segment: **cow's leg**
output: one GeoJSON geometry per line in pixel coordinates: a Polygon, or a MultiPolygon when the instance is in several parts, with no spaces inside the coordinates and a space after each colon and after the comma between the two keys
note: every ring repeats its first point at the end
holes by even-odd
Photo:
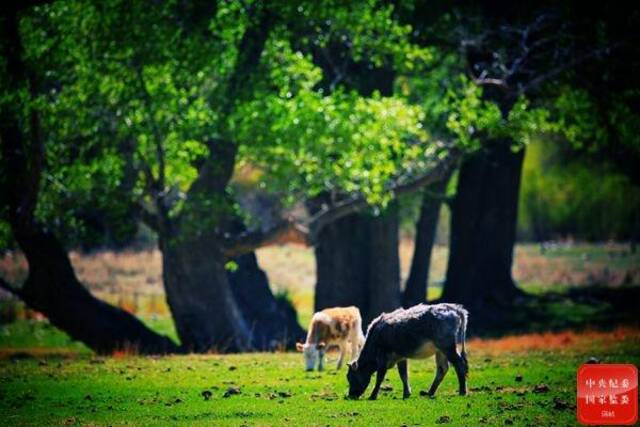
{"type": "Polygon", "coordinates": [[[447,372],[449,368],[449,364],[446,356],[440,351],[436,351],[436,374],[432,384],[428,392],[429,396],[433,396],[447,372]]]}
{"type": "Polygon", "coordinates": [[[320,349],[319,351],[318,349],[318,360],[319,358],[318,367],[318,371],[322,371],[324,368],[324,359],[325,351],[324,349],[320,349]]]}
{"type": "Polygon", "coordinates": [[[408,379],[408,364],[406,359],[398,362],[397,367],[398,365],[398,371],[401,379],[403,383],[403,399],[407,399],[411,394],[411,390],[408,379]]]}
{"type": "Polygon", "coordinates": [[[378,368],[376,378],[376,383],[372,392],[369,398],[369,400],[376,400],[382,383],[386,374],[387,370],[386,366],[382,366],[378,368]]]}
{"type": "Polygon", "coordinates": [[[449,362],[453,364],[456,372],[459,384],[459,395],[466,395],[466,370],[464,361],[460,355],[457,352],[455,343],[446,350],[445,354],[449,362]]]}
{"type": "Polygon", "coordinates": [[[346,352],[346,348],[347,344],[346,341],[339,345],[339,355],[336,368],[338,370],[342,367],[344,356],[346,352]]]}

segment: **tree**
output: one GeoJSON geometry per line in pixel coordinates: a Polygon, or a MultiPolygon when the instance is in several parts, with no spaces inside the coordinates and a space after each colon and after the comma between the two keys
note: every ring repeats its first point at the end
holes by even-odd
{"type": "MultiPolygon", "coordinates": [[[[567,84],[575,90],[579,85],[578,69],[599,68],[612,59],[612,54],[628,41],[611,31],[615,25],[604,16],[587,13],[574,15],[574,10],[584,11],[583,7],[542,7],[538,5],[512,6],[499,2],[499,7],[493,4],[467,9],[466,28],[461,30],[458,45],[463,47],[470,77],[475,84],[483,88],[483,99],[496,105],[501,115],[497,128],[479,137],[482,148],[462,163],[452,214],[450,255],[446,282],[442,298],[448,301],[462,302],[475,309],[479,317],[495,317],[501,310],[490,310],[492,303],[508,307],[521,293],[515,285],[511,275],[521,171],[526,140],[534,133],[556,133],[574,141],[578,139],[560,118],[564,114],[558,101],[558,85],[567,84]],[[525,103],[537,106],[523,115],[525,103]],[[598,36],[593,36],[593,25],[604,31],[598,36]]],[[[578,126],[583,129],[598,117],[591,116],[578,126]]]]}
{"type": "Polygon", "coordinates": [[[446,189],[453,170],[449,170],[442,179],[426,187],[422,192],[422,198],[418,220],[415,228],[414,251],[409,273],[403,294],[403,307],[409,307],[426,301],[427,295],[432,249],[435,242],[438,222],[443,201],[448,203],[446,189]]]}
{"type": "Polygon", "coordinates": [[[110,353],[117,350],[133,348],[142,353],[162,353],[178,351],[177,346],[167,338],[154,333],[133,316],[122,310],[107,304],[93,297],[79,282],[74,273],[68,256],[56,238],[36,220],[34,212],[38,198],[42,171],[45,160],[40,130],[39,115],[33,108],[27,108],[29,121],[27,133],[20,126],[21,122],[20,111],[6,101],[15,101],[18,94],[29,98],[35,89],[35,82],[23,60],[22,40],[19,33],[19,8],[9,7],[3,11],[1,40],[6,77],[3,81],[3,100],[0,133],[2,145],[2,186],[5,190],[2,203],[10,222],[14,237],[23,250],[29,265],[29,276],[21,288],[17,289],[0,279],[1,287],[20,297],[30,306],[45,313],[53,324],[69,333],[74,338],[80,340],[99,353],[110,353]]]}
{"type": "MultiPolygon", "coordinates": [[[[304,8],[292,8],[287,4],[244,4],[183,6],[170,4],[149,8],[142,3],[63,1],[36,8],[20,22],[25,39],[24,57],[39,82],[26,106],[39,113],[44,150],[47,154],[46,175],[34,215],[53,226],[60,212],[70,221],[79,221],[64,209],[70,202],[124,206],[114,220],[129,221],[131,211],[157,233],[163,260],[163,277],[168,301],[183,349],[194,351],[237,351],[273,345],[274,323],[290,339],[301,332],[289,309],[274,301],[251,252],[295,228],[286,220],[269,230],[246,229],[228,185],[237,163],[248,162],[269,171],[270,189],[314,197],[331,182],[346,195],[320,211],[308,227],[312,240],[331,222],[370,204],[385,204],[395,189],[413,185],[410,179],[387,185],[420,156],[420,165],[433,166],[433,158],[422,159],[425,138],[419,127],[419,111],[396,98],[364,97],[339,90],[327,97],[314,87],[319,73],[307,56],[290,48],[286,19],[304,8]],[[256,291],[263,296],[254,300],[246,296],[256,291]],[[229,274],[233,259],[239,270],[229,274]],[[230,282],[243,285],[233,290],[230,282]],[[359,162],[348,168],[346,162],[359,162]]],[[[414,168],[415,181],[429,178],[429,168],[414,168]]],[[[15,121],[28,133],[20,110],[15,121]]],[[[15,99],[21,95],[9,87],[7,93],[15,99]]],[[[367,7],[361,16],[369,17],[373,10],[367,7]]],[[[91,324],[85,324],[88,334],[94,332],[91,324]]],[[[22,248],[30,243],[17,239],[22,248]]]]}
{"type": "MultiPolygon", "coordinates": [[[[233,170],[236,147],[232,141],[208,137],[203,144],[193,142],[194,132],[211,133],[206,120],[210,112],[199,93],[189,92],[190,70],[169,67],[184,65],[203,35],[197,28],[179,46],[177,58],[170,58],[157,47],[182,31],[189,17],[174,11],[171,6],[148,12],[142,3],[130,8],[117,2],[102,5],[68,2],[41,7],[24,25],[30,42],[25,55],[31,59],[50,54],[32,70],[44,77],[38,89],[52,87],[43,97],[51,96],[58,102],[45,104],[48,115],[43,114],[43,135],[56,143],[48,144],[50,173],[79,195],[101,187],[112,197],[119,192],[119,178],[132,178],[136,181],[122,195],[124,200],[137,208],[140,218],[158,232],[163,256],[163,273],[169,305],[172,310],[183,348],[198,351],[224,346],[230,350],[252,348],[252,337],[264,341],[260,328],[246,323],[239,310],[228,283],[223,239],[210,221],[217,209],[206,208],[212,201],[221,212],[227,204],[226,185],[233,170]],[[170,200],[193,171],[192,161],[196,161],[198,175],[189,188],[182,215],[174,215],[175,200],[170,200]],[[50,31],[47,35],[58,41],[59,46],[39,42],[33,27],[39,24],[50,31]],[[69,160],[73,146],[59,143],[66,140],[82,142],[79,159],[69,160]],[[204,230],[187,229],[185,218],[203,225],[204,230]],[[123,147],[134,153],[122,162],[119,155],[123,147]],[[92,181],[77,179],[89,170],[95,174],[92,181]],[[151,27],[159,45],[147,41],[151,27]],[[171,114],[183,107],[187,113],[179,117],[171,114]],[[186,139],[183,147],[178,148],[180,136],[186,139]],[[84,32],[91,33],[94,38],[84,38],[84,32]],[[173,81],[165,78],[172,72],[173,81]],[[134,171],[123,176],[126,169],[134,171]]],[[[261,8],[239,40],[239,55],[223,92],[218,112],[228,115],[243,79],[255,66],[267,36],[270,24],[268,13],[261,8]]],[[[40,204],[41,216],[55,215],[55,204],[60,200],[54,189],[49,188],[40,204]]],[[[87,343],[109,339],[98,331],[99,320],[93,319],[96,327],[80,322],[92,338],[81,337],[87,343]]],[[[294,327],[288,330],[291,342],[302,332],[293,318],[294,327]]],[[[256,271],[257,265],[242,262],[242,268],[256,271]]],[[[32,242],[17,239],[23,251],[32,242]]],[[[56,325],[55,316],[47,310],[43,310],[56,325]]],[[[203,66],[201,60],[190,62],[194,67],[203,66]]],[[[284,330],[291,325],[291,315],[283,326],[284,330]]],[[[217,221],[216,227],[225,227],[224,221],[217,221]]]]}
{"type": "MultiPolygon", "coordinates": [[[[338,108],[344,109],[344,115],[326,124],[337,129],[338,138],[331,138],[325,163],[315,164],[316,158],[302,158],[303,171],[308,166],[322,170],[319,185],[306,193],[310,198],[307,203],[311,216],[332,217],[322,228],[313,229],[317,271],[315,310],[333,306],[357,305],[367,321],[385,310],[392,310],[400,305],[400,278],[398,248],[398,215],[395,203],[385,206],[398,190],[405,191],[409,188],[396,185],[425,168],[416,164],[419,158],[428,164],[433,152],[416,151],[421,145],[405,137],[396,142],[395,130],[419,128],[421,123],[415,123],[417,109],[407,109],[400,97],[394,97],[395,70],[393,64],[400,58],[404,63],[416,64],[424,60],[423,53],[407,42],[408,28],[402,28],[390,18],[394,8],[382,7],[376,15],[364,14],[363,20],[353,20],[354,14],[361,13],[362,5],[334,12],[324,29],[303,33],[302,41],[293,44],[304,52],[309,52],[314,64],[323,71],[315,83],[322,98],[310,100],[295,90],[286,93],[298,93],[293,99],[303,99],[305,104],[317,103],[320,111],[327,112],[327,103],[339,101],[338,108]],[[351,100],[364,98],[387,117],[397,120],[380,128],[364,116],[359,122],[362,106],[352,104],[351,100]],[[354,190],[364,192],[366,203],[351,203],[354,190]],[[355,208],[345,211],[348,215],[336,215],[342,202],[355,208]],[[368,205],[375,206],[376,213],[358,213],[368,205]],[[345,146],[341,141],[350,142],[352,146],[345,146]],[[409,167],[404,172],[398,165],[409,167]],[[353,150],[361,145],[365,150],[353,150]],[[363,153],[369,154],[371,158],[363,157],[363,153]],[[343,182],[346,177],[352,182],[343,182]],[[387,180],[388,186],[381,185],[387,180]]],[[[308,131],[313,124],[298,115],[293,120],[308,131]]],[[[293,174],[284,174],[296,193],[295,182],[290,181],[293,174]]],[[[268,111],[271,117],[283,116],[282,112],[268,111]]],[[[438,178],[439,172],[431,175],[426,183],[438,178]]],[[[318,144],[318,133],[312,132],[316,139],[310,143],[318,144]]],[[[301,151],[306,155],[308,149],[303,142],[301,151]]],[[[305,180],[304,186],[317,182],[305,180]]],[[[311,225],[322,222],[312,220],[311,225]]]]}

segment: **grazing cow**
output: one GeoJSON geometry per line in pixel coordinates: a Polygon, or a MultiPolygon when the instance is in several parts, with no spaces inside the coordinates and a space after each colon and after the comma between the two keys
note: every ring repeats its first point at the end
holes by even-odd
{"type": "Polygon", "coordinates": [[[329,347],[338,347],[340,353],[336,368],[340,369],[348,347],[350,347],[352,360],[357,358],[364,341],[364,336],[362,332],[362,321],[359,309],[353,305],[349,307],[338,307],[325,309],[313,315],[305,343],[297,343],[297,350],[303,352],[307,372],[313,370],[317,361],[319,372],[323,369],[323,360],[325,352],[329,347]]]}
{"type": "Polygon", "coordinates": [[[446,373],[450,363],[454,366],[458,378],[460,395],[466,395],[466,377],[468,370],[465,349],[465,340],[468,312],[459,304],[438,304],[432,305],[420,304],[407,309],[398,309],[390,313],[384,313],[372,321],[368,328],[365,344],[358,359],[349,364],[347,376],[349,384],[349,398],[357,398],[363,394],[369,384],[373,373],[377,373],[375,386],[370,396],[371,401],[376,399],[382,382],[388,369],[397,363],[399,374],[403,383],[403,398],[408,398],[412,392],[408,382],[407,359],[416,359],[429,357],[435,354],[437,367],[436,376],[427,394],[433,396],[446,373]],[[461,341],[461,354],[457,353],[456,342],[461,341]]]}

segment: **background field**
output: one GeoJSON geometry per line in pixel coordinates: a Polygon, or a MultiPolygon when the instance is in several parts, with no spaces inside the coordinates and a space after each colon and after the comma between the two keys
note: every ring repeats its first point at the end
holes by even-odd
{"type": "MultiPolygon", "coordinates": [[[[637,322],[633,300],[640,295],[640,253],[632,253],[628,245],[615,243],[591,244],[556,243],[547,245],[521,244],[515,248],[514,276],[523,289],[544,299],[527,302],[526,308],[535,312],[534,318],[522,319],[523,325],[516,325],[506,332],[557,330],[565,328],[608,327],[618,323],[637,322]]],[[[99,297],[137,315],[156,330],[177,339],[164,297],[161,274],[161,259],[158,251],[103,251],[90,254],[72,253],[71,258],[78,277],[99,297]]],[[[315,263],[312,249],[296,245],[266,247],[257,252],[260,265],[267,273],[274,292],[290,300],[297,309],[299,320],[305,329],[313,311],[313,291],[315,276],[315,263]]],[[[62,332],[52,327],[40,316],[4,293],[0,308],[4,321],[0,328],[0,352],[54,349],[58,352],[88,351],[82,344],[73,342],[62,332]]],[[[448,252],[446,246],[435,246],[430,277],[429,299],[439,296],[444,277],[448,252]]],[[[7,254],[1,261],[0,268],[14,284],[24,277],[26,266],[20,255],[7,254]]],[[[402,273],[402,281],[406,279],[413,251],[411,239],[403,239],[400,249],[402,273]]]]}

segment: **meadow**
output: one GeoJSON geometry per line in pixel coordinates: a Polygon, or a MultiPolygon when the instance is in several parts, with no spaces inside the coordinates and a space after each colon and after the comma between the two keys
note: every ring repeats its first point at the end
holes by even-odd
{"type": "Polygon", "coordinates": [[[619,328],[610,332],[539,334],[491,340],[471,340],[468,345],[471,370],[469,376],[469,395],[457,396],[455,374],[449,372],[434,399],[424,395],[434,375],[434,361],[410,361],[410,378],[414,395],[403,401],[401,382],[395,370],[389,373],[377,401],[345,399],[347,384],[344,371],[338,372],[331,366],[323,372],[304,372],[300,355],[292,353],[225,355],[194,355],[157,358],[120,355],[110,358],[97,358],[89,356],[35,358],[14,356],[0,361],[0,417],[5,425],[173,425],[177,424],[251,426],[272,425],[339,426],[348,425],[519,425],[528,426],[551,425],[575,425],[575,375],[577,367],[591,357],[607,362],[640,363],[640,332],[636,329],[619,328]]]}
{"type": "MultiPolygon", "coordinates": [[[[193,355],[162,357],[141,357],[131,353],[120,353],[102,359],[22,305],[3,296],[0,330],[0,417],[5,425],[172,425],[179,423],[202,425],[408,425],[575,425],[575,376],[577,367],[592,357],[604,362],[640,363],[640,334],[636,308],[640,279],[640,257],[623,244],[517,246],[513,273],[523,288],[537,297],[521,309],[522,319],[513,318],[512,331],[502,331],[499,337],[474,337],[469,342],[469,396],[457,397],[454,371],[449,372],[434,399],[424,395],[434,377],[434,360],[411,361],[409,371],[414,395],[403,401],[401,383],[395,370],[389,372],[378,401],[347,400],[345,371],[336,372],[330,361],[325,372],[304,372],[301,355],[293,353],[259,353],[236,355],[193,355]]],[[[95,294],[140,316],[149,326],[176,339],[176,335],[163,296],[158,251],[123,252],[72,253],[72,259],[78,275],[95,294]]],[[[291,300],[298,310],[300,322],[305,326],[312,312],[314,261],[311,249],[290,245],[263,249],[258,252],[260,264],[267,272],[275,292],[291,300]]],[[[438,296],[446,266],[447,248],[436,246],[430,280],[430,297],[438,296]]],[[[24,273],[24,260],[8,253],[0,262],[5,276],[18,281],[24,273]]],[[[412,251],[410,240],[404,240],[401,247],[402,274],[406,276],[412,251]]]]}

